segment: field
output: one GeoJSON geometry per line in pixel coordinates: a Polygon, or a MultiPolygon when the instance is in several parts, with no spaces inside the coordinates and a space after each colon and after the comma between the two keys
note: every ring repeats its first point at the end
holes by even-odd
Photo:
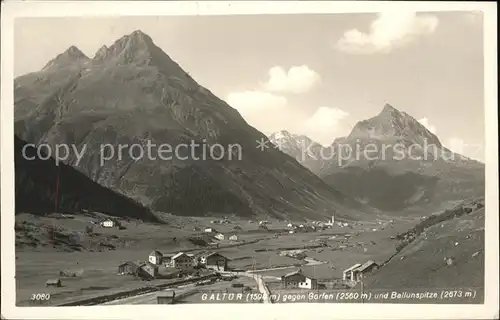
{"type": "MultiPolygon", "coordinates": [[[[422,289],[431,288],[448,288],[452,291],[468,289],[476,292],[476,301],[481,301],[484,297],[484,251],[485,247],[484,238],[484,207],[469,214],[439,223],[429,228],[392,258],[384,267],[377,272],[375,277],[368,278],[365,285],[369,288],[385,288],[389,289],[416,288],[422,289]]],[[[470,299],[463,297],[465,302],[470,299]]]]}
{"type": "MultiPolygon", "coordinates": [[[[446,211],[442,218],[430,215],[427,219],[417,216],[402,218],[392,217],[348,224],[314,232],[299,232],[292,234],[283,231],[287,222],[275,222],[266,230],[259,229],[258,223],[234,220],[225,225],[212,223],[209,218],[174,218],[166,224],[140,223],[136,221],[121,221],[123,228],[104,228],[94,225],[92,234],[82,232],[97,217],[79,216],[68,219],[55,219],[51,217],[35,218],[29,215],[16,216],[16,267],[17,305],[57,305],[93,297],[172,282],[174,279],[156,279],[149,281],[142,281],[128,275],[118,275],[117,265],[125,261],[146,261],[151,250],[156,249],[165,254],[172,254],[182,251],[193,254],[201,250],[216,251],[230,259],[228,267],[247,271],[245,283],[248,292],[258,292],[256,281],[250,274],[262,275],[270,291],[280,294],[294,291],[290,289],[283,290],[279,281],[282,275],[300,269],[307,276],[315,278],[328,289],[348,288],[341,280],[343,271],[354,264],[372,260],[383,267],[365,277],[365,289],[429,288],[457,286],[484,287],[484,208],[465,215],[465,205],[452,211],[446,211]],[[238,241],[218,240],[203,233],[205,227],[213,227],[222,232],[238,235],[238,241]],[[51,242],[50,235],[43,229],[57,224],[59,233],[66,235],[65,241],[51,242]],[[50,293],[50,300],[36,303],[31,300],[32,294],[50,293]],[[62,287],[45,287],[45,281],[58,278],[62,281],[62,287]],[[414,241],[401,248],[401,237],[409,233],[414,241]],[[191,241],[194,236],[205,239],[205,245],[200,245],[191,241]],[[446,257],[453,257],[453,263],[447,266],[446,257]],[[76,246],[67,239],[78,239],[76,246]],[[61,271],[71,276],[61,276],[61,271]]],[[[231,287],[228,282],[222,282],[194,289],[178,303],[204,302],[203,292],[228,292],[242,289],[231,287]]],[[[126,298],[115,303],[152,303],[156,296],[154,293],[126,298]]],[[[178,288],[180,294],[189,290],[185,288],[178,288]]],[[[165,268],[160,268],[160,273],[165,272],[165,268]]]]}
{"type": "MultiPolygon", "coordinates": [[[[276,235],[286,224],[273,222],[269,231],[259,230],[257,222],[235,221],[227,225],[219,225],[211,224],[208,218],[192,218],[192,221],[173,221],[167,225],[121,221],[125,229],[94,227],[94,231],[101,240],[113,246],[99,246],[85,238],[80,241],[81,249],[77,251],[69,251],[70,247],[64,244],[51,245],[49,236],[41,232],[31,236],[32,241],[38,241],[38,246],[18,245],[16,255],[16,267],[17,301],[18,305],[32,305],[31,296],[38,293],[50,293],[50,299],[44,305],[55,305],[90,297],[164,283],[169,280],[139,281],[130,276],[116,274],[118,265],[125,261],[145,261],[153,248],[165,253],[175,253],[179,251],[195,252],[208,249],[219,252],[231,259],[229,267],[256,271],[272,280],[300,267],[320,279],[340,278],[343,269],[355,263],[360,263],[370,259],[382,262],[394,253],[395,241],[390,239],[391,235],[407,230],[416,223],[415,220],[376,221],[360,223],[346,228],[337,226],[320,232],[315,232],[276,235]],[[200,230],[208,226],[224,232],[233,231],[239,236],[238,243],[217,240],[218,246],[201,247],[191,243],[188,238],[200,234],[200,230]],[[309,259],[313,260],[318,265],[312,265],[306,260],[280,255],[282,249],[302,248],[309,259]],[[45,288],[45,281],[59,277],[64,285],[59,288],[45,288]],[[318,239],[326,242],[328,247],[307,248],[318,246],[318,239]],[[60,277],[60,271],[73,274],[74,277],[60,277]],[[240,225],[242,230],[234,231],[234,225],[240,225]]],[[[17,224],[32,224],[37,226],[37,230],[42,230],[44,226],[56,224],[66,234],[84,234],[85,228],[93,218],[84,216],[76,216],[72,219],[35,218],[29,215],[18,215],[16,220],[17,224]]],[[[27,233],[17,232],[18,238],[24,237],[27,233]]],[[[191,299],[199,299],[195,294],[191,299]]]]}

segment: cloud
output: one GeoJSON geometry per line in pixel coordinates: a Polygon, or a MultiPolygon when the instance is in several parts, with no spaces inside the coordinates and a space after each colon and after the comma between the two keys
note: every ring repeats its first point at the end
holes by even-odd
{"type": "Polygon", "coordinates": [[[238,111],[249,124],[267,135],[282,130],[287,130],[292,133],[305,135],[317,142],[329,146],[337,136],[348,134],[350,128],[344,120],[350,115],[346,112],[337,108],[326,106],[319,107],[290,105],[288,100],[281,93],[304,93],[309,91],[321,81],[321,77],[306,65],[292,67],[287,71],[278,65],[270,69],[268,82],[260,83],[260,89],[234,92],[229,93],[226,99],[227,103],[238,111]]]}
{"type": "Polygon", "coordinates": [[[431,132],[434,134],[436,134],[437,130],[436,126],[430,124],[428,118],[425,117],[423,118],[419,120],[417,120],[431,132]]]}
{"type": "Polygon", "coordinates": [[[347,121],[349,117],[349,113],[337,108],[325,106],[319,107],[311,114],[304,111],[312,108],[298,108],[289,105],[287,99],[282,96],[262,91],[255,90],[253,91],[247,91],[233,92],[228,95],[226,100],[229,105],[238,110],[244,119],[252,126],[267,135],[282,130],[287,130],[292,133],[305,135],[317,142],[326,146],[331,144],[336,137],[347,135],[351,129],[352,125],[347,121]]]}
{"type": "Polygon", "coordinates": [[[305,65],[300,66],[293,66],[287,72],[283,67],[277,66],[271,68],[268,73],[269,78],[267,82],[261,84],[263,89],[272,92],[279,92],[299,94],[310,91],[313,87],[321,82],[321,78],[318,73],[311,69],[305,65]]]}
{"type": "Polygon", "coordinates": [[[266,92],[255,90],[247,91],[233,92],[228,95],[226,101],[228,104],[240,112],[241,116],[251,125],[266,134],[281,130],[280,123],[278,119],[283,117],[286,113],[286,107],[288,102],[286,98],[281,96],[266,92]]]}
{"type": "Polygon", "coordinates": [[[438,18],[432,15],[418,15],[414,12],[396,10],[380,13],[377,18],[372,22],[368,33],[364,33],[356,29],[352,29],[345,32],[343,37],[337,42],[337,48],[342,51],[354,54],[387,53],[398,47],[402,46],[409,43],[419,36],[433,33],[437,27],[439,22],[438,18]]]}
{"type": "Polygon", "coordinates": [[[234,92],[230,93],[227,98],[227,102],[238,109],[243,111],[257,108],[282,107],[287,104],[287,99],[284,97],[270,93],[254,90],[250,91],[234,92]]]}
{"type": "Polygon", "coordinates": [[[350,114],[338,108],[323,106],[317,109],[314,114],[305,120],[297,129],[297,133],[305,135],[319,143],[326,146],[331,145],[334,139],[340,136],[344,136],[348,134],[351,128],[347,120],[350,114]]]}

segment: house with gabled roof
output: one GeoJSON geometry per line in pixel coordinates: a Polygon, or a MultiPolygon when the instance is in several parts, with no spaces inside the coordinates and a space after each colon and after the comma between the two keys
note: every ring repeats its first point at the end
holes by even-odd
{"type": "Polygon", "coordinates": [[[379,267],[378,266],[373,260],[369,260],[362,264],[358,263],[357,263],[347,269],[343,271],[343,280],[346,281],[359,281],[363,276],[363,275],[375,270],[379,267]]]}
{"type": "Polygon", "coordinates": [[[216,270],[221,271],[226,271],[228,268],[228,262],[230,259],[216,252],[212,252],[205,256],[205,265],[207,268],[216,270]]]}
{"type": "Polygon", "coordinates": [[[100,222],[100,224],[102,227],[109,228],[115,227],[116,223],[114,220],[107,218],[109,219],[105,219],[100,222]]]}
{"type": "Polygon", "coordinates": [[[358,281],[362,279],[364,275],[368,273],[377,269],[378,269],[378,265],[372,260],[368,260],[363,264],[352,271],[352,280],[354,281],[358,281]]]}
{"type": "Polygon", "coordinates": [[[172,267],[182,269],[188,268],[193,266],[193,257],[183,252],[179,252],[170,258],[170,263],[168,264],[172,267]]]}
{"type": "Polygon", "coordinates": [[[217,252],[207,251],[203,251],[194,255],[194,262],[199,265],[204,266],[209,269],[221,271],[226,271],[228,268],[228,263],[230,259],[217,252]]]}
{"type": "Polygon", "coordinates": [[[229,236],[229,240],[232,241],[238,241],[238,236],[235,234],[233,234],[229,236]]]}
{"type": "Polygon", "coordinates": [[[148,261],[153,264],[158,265],[159,265],[162,263],[163,255],[161,252],[157,250],[153,250],[149,255],[149,257],[148,261]]]}
{"type": "Polygon", "coordinates": [[[318,283],[317,279],[310,277],[305,275],[301,269],[288,273],[281,277],[282,284],[283,288],[296,288],[311,289],[315,289],[318,287],[318,283]]]}
{"type": "Polygon", "coordinates": [[[217,233],[214,237],[219,240],[223,240],[225,239],[225,235],[221,233],[217,233]]]}
{"type": "Polygon", "coordinates": [[[352,272],[355,268],[356,269],[362,265],[359,263],[357,263],[348,268],[343,271],[343,280],[346,281],[352,281],[354,280],[352,272]]]}
{"type": "Polygon", "coordinates": [[[123,275],[123,274],[127,274],[136,275],[138,270],[141,266],[141,265],[131,261],[126,261],[118,266],[118,274],[123,275]]]}
{"type": "Polygon", "coordinates": [[[157,277],[159,269],[158,265],[148,262],[147,262],[140,266],[140,267],[138,271],[138,276],[145,279],[153,279],[157,277]]]}

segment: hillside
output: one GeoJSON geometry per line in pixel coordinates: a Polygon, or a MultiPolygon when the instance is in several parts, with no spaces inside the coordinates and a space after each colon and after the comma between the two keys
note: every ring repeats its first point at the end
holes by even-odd
{"type": "Polygon", "coordinates": [[[411,230],[399,236],[401,241],[398,247],[400,251],[381,268],[365,280],[366,288],[390,288],[394,289],[409,288],[448,288],[452,289],[467,288],[477,288],[477,295],[483,295],[482,288],[484,288],[484,259],[485,241],[484,236],[485,218],[484,197],[465,201],[455,207],[440,214],[431,216],[411,230]]]}
{"type": "Polygon", "coordinates": [[[80,212],[84,209],[124,218],[135,218],[152,222],[158,221],[154,214],[144,207],[124,196],[99,185],[71,167],[63,164],[58,167],[53,159],[42,160],[38,157],[35,147],[29,146],[24,149],[26,157],[23,156],[23,149],[27,143],[15,136],[15,213],[29,213],[37,215],[44,215],[54,212],[55,208],[56,188],[59,188],[58,212],[80,212]],[[59,186],[56,185],[59,174],[59,186]]]}
{"type": "Polygon", "coordinates": [[[103,46],[93,58],[88,58],[74,46],[48,63],[43,70],[15,78],[15,133],[27,142],[46,143],[52,146],[63,143],[77,146],[79,151],[86,146],[86,151],[79,164],[74,153],[65,161],[101,185],[126,195],[153,210],[184,216],[233,215],[248,217],[264,216],[285,218],[317,219],[331,216],[334,209],[340,219],[358,219],[375,210],[341,193],[301,166],[296,160],[273,148],[262,151],[256,148],[257,142],[267,137],[246,123],[239,113],[194,80],[143,32],[136,31],[119,39],[109,47],[103,46]],[[195,143],[202,147],[195,150],[184,148],[171,158],[161,157],[153,151],[151,156],[136,157],[137,153],[131,155],[128,148],[135,143],[146,151],[147,145],[166,146],[171,150],[195,143]],[[117,153],[102,164],[101,147],[106,146],[126,146],[120,157],[117,153]],[[217,151],[207,155],[211,147],[217,151]]]}

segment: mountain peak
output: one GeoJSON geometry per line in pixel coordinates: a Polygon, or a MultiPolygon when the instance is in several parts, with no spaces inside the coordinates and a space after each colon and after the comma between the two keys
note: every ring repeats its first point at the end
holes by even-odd
{"type": "Polygon", "coordinates": [[[401,113],[401,112],[388,103],[386,103],[383,108],[380,114],[397,114],[401,113]]]}
{"type": "Polygon", "coordinates": [[[69,47],[63,54],[64,55],[70,56],[76,58],[87,58],[85,54],[78,48],[75,46],[73,45],[69,47]]]}
{"type": "Polygon", "coordinates": [[[358,122],[353,129],[349,136],[351,138],[387,139],[395,138],[408,140],[414,143],[421,145],[425,142],[429,145],[433,144],[438,147],[442,146],[438,138],[423,125],[410,115],[395,108],[389,104],[385,104],[385,105],[381,112],[376,116],[369,119],[358,122]]]}
{"type": "Polygon", "coordinates": [[[117,41],[118,42],[126,42],[130,49],[134,49],[138,50],[143,49],[151,49],[154,47],[156,47],[153,42],[152,38],[148,35],[140,30],[136,30],[131,33],[122,37],[122,38],[117,41]]]}
{"type": "Polygon", "coordinates": [[[286,130],[281,130],[270,135],[269,138],[270,142],[274,144],[279,150],[291,156],[304,165],[305,162],[312,159],[316,160],[319,159],[319,153],[322,146],[305,135],[292,134],[286,130]]]}
{"type": "Polygon", "coordinates": [[[109,49],[106,45],[103,45],[96,53],[94,57],[94,60],[102,60],[106,58],[107,53],[109,49]]]}
{"type": "Polygon", "coordinates": [[[288,139],[292,138],[292,134],[286,130],[281,130],[276,132],[275,132],[270,135],[270,138],[273,139],[281,139],[288,138],[288,139]]]}
{"type": "MultiPolygon", "coordinates": [[[[140,30],[136,30],[131,33],[122,37],[114,42],[109,48],[103,46],[96,54],[94,60],[103,61],[113,60],[120,65],[132,64],[141,65],[151,65],[153,60],[162,60],[166,57],[160,57],[161,50],[154,43],[150,36],[140,30]]],[[[166,55],[162,52],[161,56],[166,55]]]]}
{"type": "Polygon", "coordinates": [[[142,31],[138,29],[138,30],[133,31],[132,33],[124,37],[135,38],[140,39],[144,41],[152,41],[151,37],[142,31]]]}
{"type": "Polygon", "coordinates": [[[88,61],[89,59],[80,49],[73,45],[66,50],[47,63],[42,70],[46,70],[53,67],[60,67],[82,62],[88,61]]]}
{"type": "Polygon", "coordinates": [[[195,88],[198,84],[174,61],[159,47],[155,44],[150,36],[140,30],[136,30],[131,33],[123,36],[115,41],[108,47],[103,45],[96,53],[92,61],[94,65],[122,66],[126,66],[130,65],[136,67],[154,67],[162,74],[167,77],[175,77],[184,81],[184,86],[195,88]]]}

